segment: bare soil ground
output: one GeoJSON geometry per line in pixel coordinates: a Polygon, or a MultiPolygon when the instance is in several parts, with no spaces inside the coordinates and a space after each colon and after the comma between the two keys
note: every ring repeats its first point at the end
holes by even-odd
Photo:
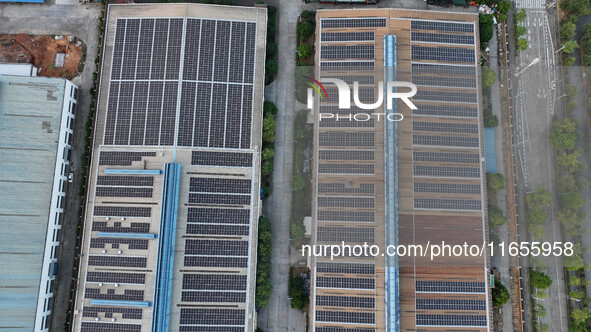
{"type": "Polygon", "coordinates": [[[67,36],[57,39],[53,36],[37,36],[25,34],[11,35],[3,33],[0,37],[0,63],[31,63],[40,70],[38,76],[74,78],[83,67],[79,65],[83,55],[83,43],[78,41],[76,38],[67,36]],[[56,53],[65,53],[65,59],[64,66],[60,68],[55,66],[56,53]]]}

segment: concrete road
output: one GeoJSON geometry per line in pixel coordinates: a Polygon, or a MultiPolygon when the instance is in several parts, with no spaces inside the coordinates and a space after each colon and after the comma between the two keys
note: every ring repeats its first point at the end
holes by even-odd
{"type": "MultiPolygon", "coordinates": [[[[519,76],[512,78],[512,92],[514,100],[515,134],[517,147],[518,183],[526,193],[534,191],[538,187],[543,187],[553,194],[552,206],[547,209],[548,217],[546,224],[547,235],[541,241],[560,242],[563,238],[559,223],[556,217],[558,200],[554,151],[549,142],[548,137],[552,121],[561,109],[554,106],[556,99],[560,97],[562,88],[556,66],[555,43],[555,32],[549,28],[557,26],[553,19],[542,9],[526,9],[527,17],[525,25],[528,29],[529,48],[521,52],[515,61],[511,72],[519,76]],[[538,63],[530,66],[534,60],[538,59],[538,63]]],[[[540,303],[547,309],[547,317],[537,317],[541,322],[548,325],[550,331],[567,332],[569,319],[562,258],[550,256],[542,259],[546,268],[542,268],[554,282],[547,292],[547,298],[540,303]]],[[[524,217],[520,214],[519,219],[521,238],[526,239],[526,227],[524,217]]],[[[523,198],[518,196],[518,203],[523,206],[523,198]]]]}
{"type": "Polygon", "coordinates": [[[82,40],[87,45],[84,72],[72,81],[80,87],[78,104],[72,146],[70,172],[74,172],[74,181],[69,184],[68,188],[64,221],[61,232],[62,241],[58,249],[59,270],[54,285],[54,302],[51,326],[50,331],[63,331],[67,311],[70,303],[70,293],[76,248],[77,236],[76,229],[80,220],[79,214],[81,203],[79,192],[81,173],[79,163],[84,143],[84,127],[90,104],[90,97],[89,90],[92,86],[92,73],[95,69],[94,60],[97,53],[98,41],[98,19],[100,15],[100,4],[82,5],[58,5],[47,2],[43,5],[33,4],[0,4],[0,33],[19,33],[40,34],[73,35],[82,40]]]}

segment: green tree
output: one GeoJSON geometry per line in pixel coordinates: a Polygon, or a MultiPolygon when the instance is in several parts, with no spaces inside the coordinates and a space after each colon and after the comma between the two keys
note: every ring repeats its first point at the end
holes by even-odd
{"type": "Polygon", "coordinates": [[[266,160],[261,163],[261,174],[265,176],[270,175],[273,171],[273,165],[272,161],[268,160],[266,160]]]}
{"type": "Polygon", "coordinates": [[[499,123],[498,117],[496,115],[492,114],[492,110],[489,108],[484,110],[484,126],[488,128],[495,127],[497,127],[499,123]]]}
{"type": "Polygon", "coordinates": [[[271,233],[272,231],[272,227],[270,219],[263,216],[260,216],[258,222],[258,230],[259,234],[266,232],[271,233]]]}
{"type": "Polygon", "coordinates": [[[502,0],[497,5],[500,12],[500,13],[505,14],[507,14],[513,7],[512,3],[506,0],[502,0]]]}
{"type": "Polygon", "coordinates": [[[560,168],[568,173],[572,173],[578,170],[584,169],[584,165],[579,159],[581,156],[581,150],[576,149],[571,152],[565,151],[558,154],[557,159],[557,164],[560,168]]]}
{"type": "Polygon", "coordinates": [[[273,58],[269,58],[271,59],[267,59],[265,66],[266,74],[269,76],[273,76],[277,73],[278,69],[277,63],[275,59],[273,58]]]}
{"type": "Polygon", "coordinates": [[[304,293],[305,282],[303,278],[299,276],[293,277],[293,269],[290,269],[290,275],[288,292],[291,299],[290,304],[292,308],[302,310],[307,303],[307,299],[304,293]]]}
{"type": "Polygon", "coordinates": [[[574,57],[570,56],[566,56],[562,62],[563,65],[566,66],[572,66],[574,63],[576,59],[574,57]]]}
{"type": "Polygon", "coordinates": [[[572,209],[566,209],[559,211],[557,217],[559,221],[560,221],[567,232],[567,234],[572,236],[581,235],[581,229],[587,217],[587,213],[580,210],[572,209]]]}
{"type": "Polygon", "coordinates": [[[584,308],[582,309],[578,309],[572,310],[570,315],[573,320],[576,324],[584,323],[587,319],[591,318],[591,313],[589,308],[584,308]]]}
{"type": "Polygon", "coordinates": [[[540,224],[544,223],[547,219],[547,215],[543,208],[539,207],[533,207],[535,208],[530,208],[526,210],[526,220],[528,224],[540,224]]]}
{"type": "Polygon", "coordinates": [[[520,37],[526,35],[527,33],[527,28],[526,28],[522,26],[516,26],[515,31],[515,35],[516,37],[520,37]]]}
{"type": "Polygon", "coordinates": [[[551,205],[552,196],[550,192],[543,187],[539,186],[541,187],[536,188],[536,191],[532,193],[526,194],[526,201],[527,205],[531,208],[538,207],[547,207],[551,205]]]}
{"type": "Polygon", "coordinates": [[[590,5],[588,1],[574,0],[564,0],[559,2],[561,9],[576,17],[579,16],[591,14],[591,10],[590,5]]]}
{"type": "Polygon", "coordinates": [[[572,100],[568,102],[566,106],[566,109],[569,114],[571,113],[578,108],[578,103],[574,100],[572,100]]]}
{"type": "Polygon", "coordinates": [[[494,286],[495,286],[492,290],[492,299],[494,306],[501,306],[509,301],[510,297],[509,291],[508,291],[506,287],[497,280],[495,280],[494,286]]]}
{"type": "Polygon", "coordinates": [[[563,52],[570,54],[574,52],[575,50],[575,49],[579,48],[579,46],[577,42],[573,40],[569,40],[565,42],[564,42],[563,46],[564,46],[563,52]]]}
{"type": "Polygon", "coordinates": [[[274,156],[274,148],[270,147],[264,147],[261,153],[261,159],[264,161],[272,161],[272,160],[274,156]]]}
{"type": "Polygon", "coordinates": [[[481,75],[482,73],[483,88],[488,90],[492,87],[496,80],[496,75],[495,71],[489,68],[485,67],[482,70],[481,75]]]}
{"type": "Polygon", "coordinates": [[[527,49],[528,48],[528,44],[527,39],[523,38],[519,38],[516,43],[516,46],[519,51],[522,51],[527,49]]]}
{"type": "Polygon", "coordinates": [[[258,309],[264,308],[268,303],[273,290],[273,286],[269,276],[262,278],[257,278],[256,283],[255,304],[258,309]]]}
{"type": "Polygon", "coordinates": [[[295,140],[305,140],[307,139],[309,134],[308,130],[307,130],[303,128],[297,128],[294,132],[294,136],[295,140]]]}
{"type": "Polygon", "coordinates": [[[570,271],[576,271],[584,267],[584,262],[582,257],[583,251],[582,253],[582,248],[580,243],[573,245],[573,254],[570,256],[564,256],[564,259],[563,263],[565,268],[570,271]]]}
{"type": "Polygon", "coordinates": [[[588,38],[591,37],[591,23],[590,23],[583,25],[583,36],[584,38],[588,38]]]}
{"type": "Polygon", "coordinates": [[[577,128],[579,124],[579,120],[571,118],[564,118],[563,120],[554,122],[552,130],[549,137],[551,143],[555,149],[560,150],[566,149],[570,150],[574,149],[575,143],[578,137],[578,133],[577,128]]]}
{"type": "Polygon", "coordinates": [[[527,15],[525,9],[521,9],[515,13],[514,18],[517,24],[518,23],[524,22],[527,15]]]}
{"type": "Polygon", "coordinates": [[[585,54],[583,57],[582,61],[584,66],[591,66],[591,54],[585,54]]]}
{"type": "Polygon", "coordinates": [[[480,38],[481,46],[491,40],[493,36],[493,31],[494,19],[493,21],[494,16],[491,14],[480,14],[479,17],[479,24],[480,38]]]}
{"type": "Polygon", "coordinates": [[[306,21],[302,22],[299,22],[297,26],[297,30],[299,35],[303,37],[307,37],[311,35],[314,31],[314,26],[310,23],[306,21]]]}
{"type": "Polygon", "coordinates": [[[543,272],[535,270],[531,270],[530,273],[530,285],[536,288],[543,289],[549,288],[552,283],[552,281],[548,275],[547,275],[543,272]]]}
{"type": "Polygon", "coordinates": [[[565,88],[565,92],[566,94],[569,98],[573,98],[577,96],[578,92],[578,86],[574,85],[569,85],[565,88]]]}
{"type": "Polygon", "coordinates": [[[568,40],[572,39],[575,35],[575,32],[576,28],[575,24],[569,21],[562,21],[560,24],[559,28],[559,32],[562,40],[568,40]]]}
{"type": "Polygon", "coordinates": [[[591,35],[584,39],[583,40],[581,44],[581,47],[586,54],[587,54],[591,53],[591,35]]]}
{"type": "Polygon", "coordinates": [[[266,55],[268,58],[272,58],[273,57],[277,54],[278,48],[277,44],[273,42],[269,42],[266,46],[266,55]]]}
{"type": "Polygon", "coordinates": [[[544,237],[546,236],[546,230],[543,224],[528,224],[527,226],[528,230],[531,234],[532,238],[535,240],[540,240],[544,237]]]}
{"type": "Polygon", "coordinates": [[[304,10],[300,15],[300,17],[304,20],[313,19],[315,17],[316,13],[316,11],[310,10],[304,10]]]}
{"type": "Polygon", "coordinates": [[[271,255],[272,247],[271,240],[272,242],[272,236],[270,232],[263,232],[259,234],[259,240],[257,254],[260,260],[264,261],[268,261],[269,260],[271,255]]]}
{"type": "Polygon", "coordinates": [[[267,143],[272,143],[275,141],[276,123],[275,119],[273,114],[269,114],[263,118],[263,126],[262,131],[263,129],[262,137],[263,141],[267,143]]]}
{"type": "Polygon", "coordinates": [[[586,205],[587,202],[585,198],[577,191],[570,191],[566,193],[561,195],[559,201],[561,206],[570,209],[576,210],[581,208],[586,205]]]}
{"type": "Polygon", "coordinates": [[[502,209],[496,206],[490,206],[488,211],[489,221],[492,226],[495,227],[501,226],[507,222],[507,220],[503,213],[502,209]]]}
{"type": "Polygon", "coordinates": [[[303,222],[296,221],[292,220],[290,224],[291,236],[295,239],[303,239],[305,236],[305,227],[303,223],[303,222]]]}
{"type": "Polygon", "coordinates": [[[502,174],[498,173],[488,173],[486,174],[487,182],[487,186],[489,190],[493,193],[496,193],[504,189],[504,178],[502,174]]]}
{"type": "Polygon", "coordinates": [[[264,116],[268,116],[269,114],[274,115],[275,115],[278,113],[278,109],[276,106],[276,105],[269,101],[264,101],[263,108],[263,112],[264,116]]]}
{"type": "Polygon", "coordinates": [[[312,55],[313,49],[309,45],[305,44],[302,44],[297,47],[297,49],[299,58],[303,59],[307,58],[312,55]]]}
{"type": "Polygon", "coordinates": [[[300,174],[298,174],[294,176],[292,180],[292,189],[298,191],[304,189],[307,185],[307,178],[300,174]]]}

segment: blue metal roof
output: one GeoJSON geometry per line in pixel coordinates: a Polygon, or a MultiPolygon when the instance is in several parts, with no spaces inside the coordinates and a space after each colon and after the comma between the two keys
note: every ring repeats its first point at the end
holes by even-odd
{"type": "Polygon", "coordinates": [[[0,2],[7,2],[24,3],[44,3],[44,0],[0,0],[0,2]]]}
{"type": "Polygon", "coordinates": [[[7,327],[25,331],[33,331],[39,289],[54,175],[63,102],[66,80],[59,78],[6,76],[0,75],[0,203],[0,223],[2,227],[0,234],[0,266],[4,267],[0,271],[0,328],[7,327]]]}

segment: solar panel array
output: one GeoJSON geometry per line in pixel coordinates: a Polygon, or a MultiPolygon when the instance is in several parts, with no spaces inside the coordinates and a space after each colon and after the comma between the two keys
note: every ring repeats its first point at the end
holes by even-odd
{"type": "MultiPolygon", "coordinates": [[[[83,259],[86,264],[81,312],[83,317],[80,327],[82,331],[143,331],[151,325],[152,317],[162,305],[161,298],[145,290],[166,287],[179,291],[180,302],[169,305],[183,307],[170,317],[170,330],[220,332],[244,331],[253,319],[246,314],[254,297],[248,290],[253,263],[251,244],[259,185],[251,170],[257,157],[253,151],[252,128],[259,115],[253,108],[261,103],[255,100],[255,77],[262,54],[256,54],[257,42],[266,28],[257,25],[258,16],[240,13],[240,19],[166,17],[126,18],[114,10],[109,15],[106,46],[112,45],[112,58],[106,58],[104,101],[101,123],[105,126],[100,141],[99,169],[94,170],[92,215],[87,246],[91,249],[83,259]],[[170,221],[168,214],[176,215],[178,238],[172,253],[181,271],[173,271],[174,277],[169,286],[160,282],[160,268],[169,269],[158,256],[167,236],[160,219],[170,221]],[[173,148],[176,162],[185,163],[190,156],[190,164],[182,165],[179,196],[171,197],[166,189],[174,185],[165,180],[173,148]],[[178,199],[178,210],[171,213],[164,209],[178,199]],[[91,304],[92,300],[115,301],[101,305],[91,304]],[[218,168],[242,168],[223,171],[218,168]]],[[[262,86],[260,78],[256,76],[257,87],[262,86]]]]}
{"type": "Polygon", "coordinates": [[[254,22],[219,20],[212,19],[152,18],[137,19],[117,18],[107,109],[107,116],[103,143],[107,145],[151,145],[232,148],[250,148],[253,96],[256,26],[254,22]]]}

